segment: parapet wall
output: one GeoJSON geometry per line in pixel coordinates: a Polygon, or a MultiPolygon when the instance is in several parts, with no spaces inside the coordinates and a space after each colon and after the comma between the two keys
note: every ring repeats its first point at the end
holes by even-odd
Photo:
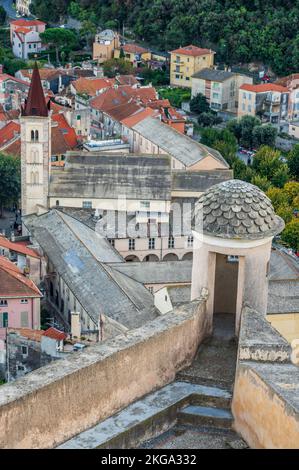
{"type": "Polygon", "coordinates": [[[118,336],[101,344],[91,346],[85,351],[75,354],[68,358],[51,364],[29,374],[17,381],[0,387],[0,448],[52,448],[112,415],[129,404],[148,393],[174,380],[176,373],[191,363],[196,353],[199,344],[206,334],[205,298],[187,304],[137,329],[118,336]]]}
{"type": "Polygon", "coordinates": [[[239,343],[239,349],[232,407],[234,418],[234,426],[237,432],[241,434],[251,448],[268,449],[299,448],[299,368],[290,362],[291,347],[287,342],[267,321],[265,317],[247,306],[243,309],[239,343]]]}

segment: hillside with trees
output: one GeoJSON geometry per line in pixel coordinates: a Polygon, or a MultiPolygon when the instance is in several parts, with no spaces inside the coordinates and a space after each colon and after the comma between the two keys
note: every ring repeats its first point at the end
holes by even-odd
{"type": "Polygon", "coordinates": [[[38,17],[49,22],[59,22],[69,14],[83,21],[88,21],[99,27],[109,27],[120,28],[124,22],[126,28],[133,32],[137,39],[144,40],[154,47],[167,50],[191,43],[205,47],[210,47],[217,52],[217,60],[224,62],[228,65],[256,61],[261,61],[267,64],[280,76],[299,70],[299,35],[298,31],[299,15],[299,0],[153,0],[34,0],[32,10],[38,17]]]}

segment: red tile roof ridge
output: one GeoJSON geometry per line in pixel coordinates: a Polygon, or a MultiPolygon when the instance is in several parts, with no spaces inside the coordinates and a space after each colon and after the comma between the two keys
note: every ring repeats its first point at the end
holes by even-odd
{"type": "MultiPolygon", "coordinates": [[[[42,297],[42,294],[34,283],[34,282],[24,275],[20,269],[13,263],[6,258],[2,256],[0,256],[0,270],[4,271],[9,275],[15,280],[21,283],[33,292],[24,294],[24,296],[31,297],[42,297]]],[[[4,296],[3,294],[0,295],[4,296]]]]}
{"type": "Polygon", "coordinates": [[[15,252],[23,254],[34,257],[35,258],[41,258],[41,254],[40,256],[34,249],[30,248],[21,243],[11,241],[4,236],[0,234],[0,246],[4,248],[6,248],[15,252]]]}

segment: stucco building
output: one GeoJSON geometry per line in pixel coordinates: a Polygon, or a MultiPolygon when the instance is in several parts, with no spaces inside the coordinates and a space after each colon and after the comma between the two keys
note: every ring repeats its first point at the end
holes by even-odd
{"type": "Polygon", "coordinates": [[[192,97],[194,97],[200,93],[205,96],[211,108],[216,111],[227,111],[233,113],[237,113],[238,108],[239,88],[244,84],[252,84],[252,78],[245,75],[240,74],[228,71],[209,68],[206,68],[195,73],[191,78],[192,86],[192,97]]]}
{"type": "Polygon", "coordinates": [[[169,52],[171,56],[170,61],[170,85],[192,88],[192,76],[196,73],[203,69],[213,67],[214,63],[214,58],[215,52],[210,49],[199,48],[198,46],[190,45],[169,52]]]}
{"type": "Polygon", "coordinates": [[[279,123],[282,120],[286,120],[288,116],[288,108],[289,90],[285,87],[272,83],[265,84],[254,85],[244,84],[239,89],[238,112],[238,117],[248,115],[261,117],[262,120],[275,124],[279,123]]]}
{"type": "Polygon", "coordinates": [[[95,35],[95,40],[93,44],[93,60],[97,60],[99,64],[101,64],[106,61],[113,58],[115,49],[118,49],[120,44],[119,34],[110,29],[106,29],[95,35]]]}

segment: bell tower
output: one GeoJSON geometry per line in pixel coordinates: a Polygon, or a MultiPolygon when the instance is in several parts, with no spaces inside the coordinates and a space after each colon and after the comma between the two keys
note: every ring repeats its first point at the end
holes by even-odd
{"type": "Polygon", "coordinates": [[[45,99],[37,64],[36,63],[32,76],[28,97],[21,111],[20,126],[21,124],[21,195],[22,215],[26,215],[36,213],[38,206],[48,207],[48,201],[49,183],[51,159],[51,115],[45,99]]]}

